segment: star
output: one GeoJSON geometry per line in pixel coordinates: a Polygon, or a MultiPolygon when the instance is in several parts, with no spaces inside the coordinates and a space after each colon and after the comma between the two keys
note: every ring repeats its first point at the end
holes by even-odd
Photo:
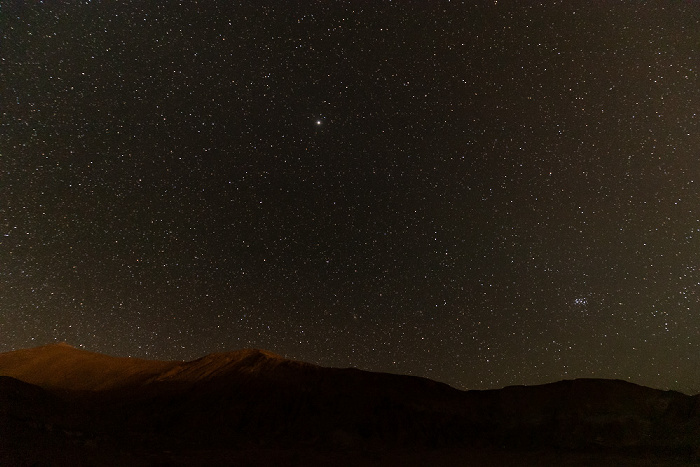
{"type": "Polygon", "coordinates": [[[700,222],[690,195],[696,195],[695,147],[700,102],[685,45],[697,42],[697,32],[684,26],[691,7],[538,7],[534,10],[498,0],[498,27],[486,28],[472,18],[496,14],[474,1],[439,8],[364,1],[362,9],[342,2],[306,2],[304,28],[291,28],[286,9],[218,0],[199,12],[197,24],[189,25],[189,8],[150,2],[82,7],[39,1],[4,17],[3,77],[13,82],[1,114],[2,218],[0,222],[0,291],[0,352],[66,340],[98,352],[173,360],[193,359],[214,352],[254,346],[319,364],[408,372],[470,389],[550,382],[572,376],[613,376],[660,388],[698,389],[700,377],[692,359],[700,345],[697,297],[700,292],[700,222]],[[547,357],[552,340],[574,346],[565,366],[547,357]],[[169,31],[167,53],[156,42],[162,31],[146,26],[157,17],[169,31]],[[588,34],[601,24],[623,36],[588,34]],[[655,47],[626,47],[630,39],[655,47]],[[37,18],[43,34],[29,35],[37,18]],[[386,34],[392,23],[406,28],[386,34]],[[469,366],[457,357],[472,354],[469,366]]]}

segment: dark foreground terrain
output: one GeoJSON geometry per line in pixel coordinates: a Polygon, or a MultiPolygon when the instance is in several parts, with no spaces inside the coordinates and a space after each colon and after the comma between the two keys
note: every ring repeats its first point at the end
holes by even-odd
{"type": "Polygon", "coordinates": [[[461,391],[427,379],[346,369],[331,369],[289,360],[264,351],[250,350],[210,355],[191,362],[164,362],[108,357],[60,344],[0,354],[0,466],[61,465],[214,465],[265,466],[269,465],[398,466],[604,465],[627,466],[700,465],[700,397],[648,388],[621,381],[582,379],[531,387],[515,387],[486,391],[461,391]]]}

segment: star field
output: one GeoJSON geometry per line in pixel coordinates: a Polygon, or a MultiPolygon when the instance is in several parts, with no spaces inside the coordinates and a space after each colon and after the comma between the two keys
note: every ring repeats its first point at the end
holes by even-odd
{"type": "Polygon", "coordinates": [[[541,383],[575,377],[619,378],[654,387],[700,393],[700,7],[695,3],[483,2],[245,2],[241,1],[0,2],[0,352],[61,341],[111,355],[190,360],[208,353],[253,346],[312,363],[425,376],[465,389],[541,383]]]}

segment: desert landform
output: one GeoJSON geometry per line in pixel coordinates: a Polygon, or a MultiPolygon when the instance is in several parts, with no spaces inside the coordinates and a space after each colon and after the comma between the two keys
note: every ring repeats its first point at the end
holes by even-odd
{"type": "Polygon", "coordinates": [[[208,355],[193,361],[154,361],[106,356],[59,343],[0,354],[0,465],[24,466],[153,465],[222,465],[255,466],[280,465],[388,466],[605,465],[628,466],[700,465],[700,396],[649,388],[618,380],[577,379],[536,386],[517,386],[494,390],[462,391],[429,379],[353,369],[325,368],[254,349],[208,355]]]}

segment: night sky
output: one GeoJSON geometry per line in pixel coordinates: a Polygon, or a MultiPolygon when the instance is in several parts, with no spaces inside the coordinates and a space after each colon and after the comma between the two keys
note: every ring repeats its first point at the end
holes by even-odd
{"type": "Polygon", "coordinates": [[[190,360],[211,353],[255,346],[311,363],[429,377],[467,390],[585,377],[619,378],[654,387],[700,393],[700,4],[691,2],[535,2],[341,1],[210,1],[0,1],[0,352],[61,341],[109,355],[190,360]]]}

